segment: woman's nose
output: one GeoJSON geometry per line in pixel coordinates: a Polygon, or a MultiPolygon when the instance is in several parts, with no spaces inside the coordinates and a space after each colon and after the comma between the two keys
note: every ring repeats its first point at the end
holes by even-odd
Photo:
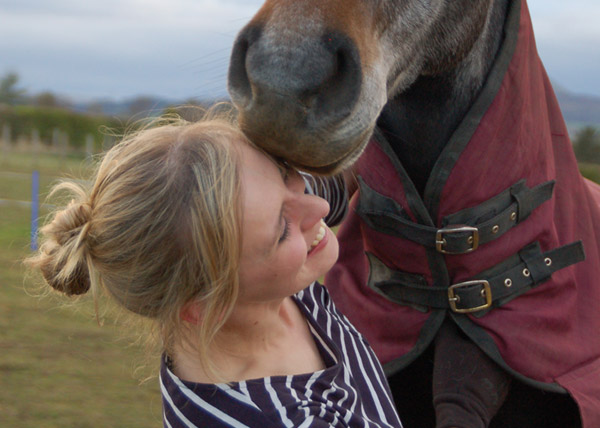
{"type": "Polygon", "coordinates": [[[330,207],[328,202],[323,198],[305,193],[305,182],[300,173],[293,169],[289,169],[286,181],[289,189],[296,194],[296,202],[293,209],[299,217],[300,227],[302,231],[312,229],[323,218],[329,213],[330,207]]]}
{"type": "Polygon", "coordinates": [[[329,212],[330,208],[329,203],[323,198],[313,195],[303,194],[301,198],[301,203],[298,210],[303,214],[300,223],[301,231],[313,229],[315,225],[321,221],[329,212]]]}

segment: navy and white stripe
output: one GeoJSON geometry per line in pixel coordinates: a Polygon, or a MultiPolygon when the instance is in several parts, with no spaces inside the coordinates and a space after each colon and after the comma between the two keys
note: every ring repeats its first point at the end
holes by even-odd
{"type": "Polygon", "coordinates": [[[163,358],[160,378],[163,401],[164,427],[249,427],[253,428],[288,427],[363,427],[368,428],[401,427],[384,373],[372,350],[363,337],[336,309],[327,291],[322,285],[316,283],[294,296],[295,300],[307,319],[317,347],[326,365],[326,369],[313,373],[284,376],[275,376],[225,384],[200,384],[183,381],[173,374],[163,358]]]}
{"type": "Polygon", "coordinates": [[[328,201],[330,205],[330,210],[325,219],[326,224],[331,227],[339,225],[346,215],[348,210],[348,198],[347,189],[343,175],[341,174],[330,177],[315,176],[302,172],[300,172],[305,182],[306,193],[319,196],[328,201]]]}

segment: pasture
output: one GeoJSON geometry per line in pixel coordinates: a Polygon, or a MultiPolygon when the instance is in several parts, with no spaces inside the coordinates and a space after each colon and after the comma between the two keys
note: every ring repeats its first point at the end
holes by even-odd
{"type": "MultiPolygon", "coordinates": [[[[38,155],[35,159],[26,151],[2,151],[0,161],[0,426],[13,428],[36,427],[44,428],[57,427],[161,427],[161,404],[157,376],[157,362],[148,362],[141,346],[133,345],[113,311],[108,310],[102,317],[103,325],[98,325],[90,298],[84,298],[73,305],[67,304],[68,299],[53,295],[42,297],[41,277],[28,273],[20,261],[30,253],[30,206],[13,201],[31,201],[31,173],[34,168],[40,172],[41,203],[52,182],[65,175],[80,177],[88,170],[90,164],[81,157],[60,156],[47,153],[38,155]]],[[[47,208],[42,208],[41,217],[48,212],[47,208]]]]}
{"type": "MultiPolygon", "coordinates": [[[[142,346],[133,345],[113,312],[109,311],[102,316],[105,325],[98,325],[90,298],[85,298],[72,305],[65,305],[68,299],[53,295],[40,298],[41,277],[26,272],[20,261],[30,253],[30,206],[14,201],[31,201],[31,172],[35,169],[40,172],[41,203],[50,186],[60,177],[85,177],[91,164],[81,156],[59,156],[51,153],[39,154],[34,158],[30,151],[2,151],[0,161],[0,426],[15,428],[36,427],[40,428],[147,427],[161,427],[161,403],[156,374],[157,362],[147,362],[142,346]]],[[[592,164],[582,165],[582,172],[593,179],[600,180],[600,166],[592,164]]],[[[42,207],[41,217],[47,214],[49,209],[42,207]]]]}

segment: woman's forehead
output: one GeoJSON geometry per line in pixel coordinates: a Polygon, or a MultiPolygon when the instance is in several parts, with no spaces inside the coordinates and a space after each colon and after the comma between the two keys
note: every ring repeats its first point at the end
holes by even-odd
{"type": "Polygon", "coordinates": [[[248,172],[252,171],[259,174],[261,176],[279,178],[284,170],[283,164],[260,149],[249,143],[242,142],[237,145],[240,155],[242,168],[247,170],[248,172]]]}

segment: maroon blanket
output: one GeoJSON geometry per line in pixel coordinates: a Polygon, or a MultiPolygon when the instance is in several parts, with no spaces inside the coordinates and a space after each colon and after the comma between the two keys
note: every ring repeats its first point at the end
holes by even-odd
{"type": "MultiPolygon", "coordinates": [[[[524,0],[509,19],[501,51],[479,98],[449,142],[433,170],[423,198],[419,196],[384,138],[377,133],[359,162],[358,169],[363,188],[353,196],[350,215],[338,234],[341,245],[340,260],[325,280],[336,303],[365,335],[388,370],[392,372],[409,364],[430,344],[446,313],[490,356],[517,377],[543,389],[568,391],[579,405],[584,428],[600,428],[600,188],[580,176],[564,122],[548,78],[537,54],[528,10],[524,0]],[[537,242],[542,254],[578,241],[583,241],[585,261],[571,262],[516,294],[493,302],[492,307],[468,313],[395,301],[377,289],[378,285],[401,287],[393,282],[414,282],[417,287],[446,288],[453,284],[479,279],[484,271],[496,267],[503,274],[511,257],[524,259],[522,250],[537,242]],[[528,189],[555,180],[550,199],[529,208],[529,215],[497,233],[498,237],[467,253],[445,254],[435,248],[385,231],[386,225],[373,226],[366,215],[376,216],[379,208],[385,206],[407,221],[433,228],[442,228],[450,215],[487,203],[502,208],[500,198],[513,193],[508,189],[524,179],[528,189]],[[379,199],[378,205],[369,211],[374,198],[365,196],[365,188],[379,199]]],[[[490,291],[481,286],[484,306],[490,291]]],[[[504,282],[508,291],[516,277],[504,282]]],[[[543,257],[547,265],[560,261],[543,257]]]]}

